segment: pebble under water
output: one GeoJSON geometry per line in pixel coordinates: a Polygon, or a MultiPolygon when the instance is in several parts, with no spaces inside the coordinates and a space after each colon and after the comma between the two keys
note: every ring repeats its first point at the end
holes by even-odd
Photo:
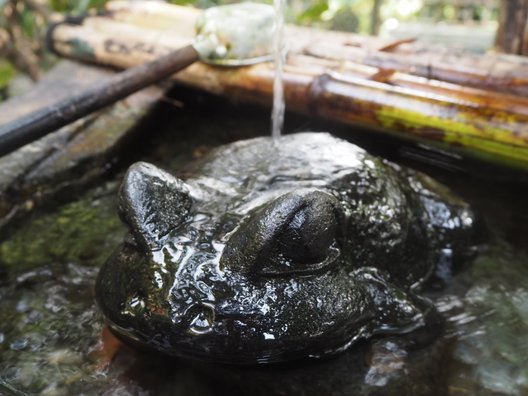
{"type": "MultiPolygon", "coordinates": [[[[528,395],[528,251],[525,241],[528,230],[528,214],[523,198],[527,190],[526,184],[478,179],[468,175],[435,170],[434,175],[467,199],[482,216],[488,231],[487,242],[475,261],[456,274],[444,273],[448,285],[434,285],[428,293],[447,320],[445,335],[431,346],[413,352],[401,348],[397,339],[381,339],[362,344],[339,356],[321,361],[297,362],[272,366],[238,368],[192,363],[151,355],[124,347],[105,328],[102,316],[95,306],[93,287],[99,267],[123,238],[125,231],[116,214],[117,189],[122,173],[70,201],[42,213],[35,213],[16,229],[0,246],[0,395],[67,395],[71,394],[100,395],[125,395],[314,394],[402,395],[412,389],[415,395],[528,395]]],[[[148,160],[176,174],[183,163],[200,156],[212,146],[237,139],[268,134],[268,112],[213,103],[215,110],[209,113],[209,104],[192,104],[167,120],[165,130],[156,136],[151,149],[145,150],[132,160],[148,160]],[[205,105],[208,110],[208,121],[202,116],[205,105]]],[[[287,130],[334,129],[292,117],[294,125],[286,126],[287,130]]],[[[347,129],[336,125],[335,130],[347,136],[347,129]]]]}

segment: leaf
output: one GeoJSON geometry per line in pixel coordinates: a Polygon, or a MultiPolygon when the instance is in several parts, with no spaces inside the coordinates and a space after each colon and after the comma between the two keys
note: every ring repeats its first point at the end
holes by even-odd
{"type": "Polygon", "coordinates": [[[316,21],[320,21],[322,14],[328,10],[328,3],[325,1],[314,4],[303,12],[297,17],[297,23],[310,23],[316,21]]]}
{"type": "Polygon", "coordinates": [[[417,39],[416,37],[410,37],[412,38],[407,38],[393,41],[378,48],[378,51],[387,52],[391,52],[395,50],[400,46],[404,44],[414,43],[417,39]]]}
{"type": "Polygon", "coordinates": [[[385,83],[391,82],[390,81],[392,77],[396,72],[396,70],[394,69],[389,69],[379,68],[378,72],[371,76],[370,79],[374,81],[385,83]]]}
{"type": "Polygon", "coordinates": [[[14,67],[9,63],[5,61],[0,61],[0,88],[4,88],[5,87],[9,84],[16,74],[16,71],[14,67]]]}
{"type": "Polygon", "coordinates": [[[36,34],[35,29],[36,22],[35,19],[35,15],[32,11],[27,8],[24,8],[21,14],[21,26],[22,30],[26,36],[30,38],[34,38],[36,34]]]}

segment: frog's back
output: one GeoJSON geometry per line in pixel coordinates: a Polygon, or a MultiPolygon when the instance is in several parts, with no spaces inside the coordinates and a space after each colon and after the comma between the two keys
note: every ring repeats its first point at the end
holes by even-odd
{"type": "Polygon", "coordinates": [[[201,174],[211,177],[221,179],[230,175],[242,175],[255,174],[285,176],[308,179],[325,179],[337,171],[356,168],[360,166],[365,157],[371,157],[362,149],[326,133],[299,133],[285,136],[276,141],[265,137],[261,137],[237,142],[217,148],[207,158],[206,162],[202,163],[201,174]]]}
{"type": "Polygon", "coordinates": [[[200,201],[208,202],[206,195],[214,196],[216,204],[223,200],[232,203],[236,202],[242,211],[285,193],[300,188],[332,188],[340,180],[353,174],[360,175],[365,168],[377,160],[360,148],[326,133],[301,133],[283,136],[278,142],[265,137],[261,137],[237,142],[215,149],[201,161],[194,164],[189,170],[190,177],[187,181],[200,196],[200,201]]]}

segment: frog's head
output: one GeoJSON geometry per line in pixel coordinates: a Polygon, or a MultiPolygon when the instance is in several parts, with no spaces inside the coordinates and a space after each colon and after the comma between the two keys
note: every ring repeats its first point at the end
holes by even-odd
{"type": "Polygon", "coordinates": [[[98,301],[114,332],[127,341],[177,356],[231,363],[252,363],[285,360],[337,351],[358,339],[381,333],[406,333],[422,325],[426,308],[406,292],[390,283],[384,273],[357,263],[351,253],[355,237],[348,234],[351,220],[345,203],[325,189],[305,188],[286,192],[242,214],[229,210],[229,204],[218,203],[219,213],[204,212],[203,196],[182,181],[149,164],[137,163],[128,170],[120,192],[120,213],[132,234],[101,270],[97,285],[98,301]]]}

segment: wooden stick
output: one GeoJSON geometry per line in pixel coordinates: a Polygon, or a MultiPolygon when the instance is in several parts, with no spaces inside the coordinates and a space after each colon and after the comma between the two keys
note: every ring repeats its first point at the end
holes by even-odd
{"type": "Polygon", "coordinates": [[[198,54],[191,44],[177,51],[169,53],[153,62],[134,67],[116,75],[101,85],[64,100],[15,120],[0,127],[0,157],[24,145],[34,141],[74,121],[95,111],[114,103],[119,100],[168,76],[198,60],[198,54]]]}

